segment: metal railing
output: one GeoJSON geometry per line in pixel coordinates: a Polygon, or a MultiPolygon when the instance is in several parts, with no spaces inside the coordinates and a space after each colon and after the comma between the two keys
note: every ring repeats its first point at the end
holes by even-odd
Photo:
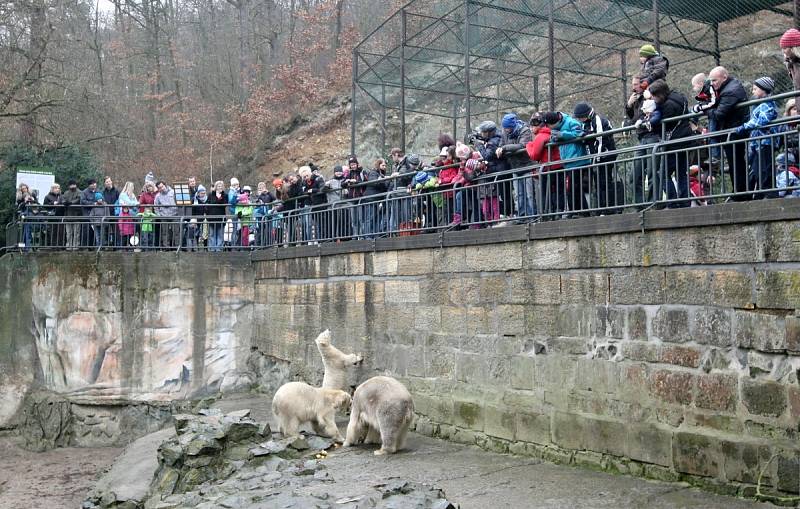
{"type": "MultiPolygon", "coordinates": [[[[132,207],[127,216],[113,216],[113,206],[73,207],[31,205],[17,221],[7,226],[7,250],[53,249],[58,250],[236,250],[413,235],[461,229],[479,229],[509,224],[641,211],[649,208],[703,206],[727,200],[744,200],[800,196],[800,180],[785,166],[777,166],[780,154],[790,152],[797,156],[800,117],[778,119],[769,126],[769,133],[754,138],[728,130],[677,139],[664,139],[612,151],[544,164],[534,164],[503,172],[473,175],[461,184],[419,188],[400,185],[398,179],[409,179],[413,173],[348,185],[346,193],[361,194],[355,190],[387,184],[393,190],[368,196],[342,197],[342,191],[327,190],[327,203],[310,206],[311,194],[268,204],[244,205],[243,214],[208,215],[214,205],[192,205],[184,215],[150,217],[138,214],[139,207],[132,207]],[[64,215],[78,211],[86,216],[64,215]]],[[[591,135],[571,142],[580,144],[598,135],[591,135]]],[[[692,113],[667,122],[699,116],[692,113]]],[[[431,174],[448,167],[426,168],[431,174]]],[[[612,131],[618,134],[632,129],[624,128],[612,131]]],[[[768,99],[795,96],[791,93],[768,99]]]]}

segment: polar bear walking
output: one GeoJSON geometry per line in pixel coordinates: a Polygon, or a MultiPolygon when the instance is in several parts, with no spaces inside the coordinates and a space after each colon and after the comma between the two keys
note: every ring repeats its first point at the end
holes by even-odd
{"type": "Polygon", "coordinates": [[[375,451],[374,455],[392,454],[403,447],[408,429],[412,421],[414,409],[412,398],[406,387],[394,378],[383,376],[376,376],[362,383],[356,390],[353,397],[350,418],[346,434],[345,447],[355,445],[362,441],[366,443],[381,443],[381,448],[375,451]]]}
{"type": "Polygon", "coordinates": [[[322,388],[345,390],[348,389],[347,380],[347,367],[354,366],[359,364],[364,360],[360,354],[345,354],[331,344],[331,332],[326,329],[316,338],[315,342],[322,357],[324,368],[324,375],[322,384],[322,388]]]}
{"type": "Polygon", "coordinates": [[[351,397],[348,393],[341,390],[321,388],[315,388],[303,382],[290,382],[281,386],[276,392],[272,401],[272,410],[279,423],[279,431],[286,437],[293,437],[298,436],[299,425],[310,422],[316,434],[332,438],[338,442],[343,442],[343,438],[335,422],[335,415],[337,410],[344,412],[350,407],[351,397]]]}

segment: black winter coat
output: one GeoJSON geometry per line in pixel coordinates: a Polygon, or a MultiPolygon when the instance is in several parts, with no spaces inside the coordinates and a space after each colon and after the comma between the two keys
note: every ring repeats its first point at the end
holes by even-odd
{"type": "Polygon", "coordinates": [[[747,108],[741,108],[737,107],[738,104],[747,100],[748,98],[746,90],[738,79],[730,77],[722,84],[717,95],[717,106],[707,111],[710,120],[716,120],[717,130],[723,130],[737,127],[745,123],[749,118],[749,112],[747,108]]]}
{"type": "Polygon", "coordinates": [[[489,138],[484,140],[484,144],[477,144],[476,148],[481,155],[482,159],[486,162],[486,173],[494,173],[504,171],[509,169],[508,163],[503,159],[498,159],[496,155],[496,151],[502,144],[502,137],[496,133],[489,138]]]}
{"type": "Polygon", "coordinates": [[[63,205],[62,194],[57,194],[49,193],[44,197],[43,205],[48,206],[52,206],[56,205],[56,207],[46,209],[47,213],[54,216],[63,216],[65,212],[63,205]]]}
{"type": "Polygon", "coordinates": [[[325,182],[323,177],[314,175],[311,184],[304,180],[303,185],[303,190],[307,197],[307,204],[309,201],[312,206],[323,205],[327,203],[325,192],[325,182]]]}
{"type": "Polygon", "coordinates": [[[693,135],[689,120],[685,119],[678,121],[670,121],[671,118],[676,117],[690,113],[687,98],[682,94],[676,91],[671,91],[666,100],[659,105],[662,116],[662,121],[665,125],[667,138],[673,140],[688,137],[693,135]]]}
{"type": "MultiPolygon", "coordinates": [[[[612,134],[604,134],[597,138],[590,139],[585,142],[585,146],[590,154],[601,154],[599,162],[610,162],[616,160],[616,155],[606,156],[602,156],[603,153],[616,150],[615,140],[612,134]]],[[[603,133],[613,130],[613,126],[607,118],[599,114],[595,113],[583,124],[584,135],[590,135],[599,133],[598,122],[603,133]]]]}
{"type": "Polygon", "coordinates": [[[218,199],[214,190],[208,192],[207,199],[207,203],[208,205],[206,213],[207,216],[215,216],[219,219],[219,216],[225,216],[226,214],[228,202],[228,195],[226,191],[223,191],[221,196],[218,199]]]}

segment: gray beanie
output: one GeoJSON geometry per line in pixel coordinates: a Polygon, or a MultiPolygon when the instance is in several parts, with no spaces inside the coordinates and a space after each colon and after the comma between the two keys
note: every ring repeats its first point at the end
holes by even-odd
{"type": "Polygon", "coordinates": [[[478,125],[477,130],[480,132],[492,132],[497,130],[497,125],[492,121],[487,120],[482,122],[478,125]]]}

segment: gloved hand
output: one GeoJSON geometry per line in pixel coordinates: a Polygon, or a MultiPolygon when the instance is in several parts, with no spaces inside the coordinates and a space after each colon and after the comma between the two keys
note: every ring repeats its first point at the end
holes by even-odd
{"type": "Polygon", "coordinates": [[[692,112],[696,113],[700,113],[703,111],[702,106],[700,103],[693,105],[692,110],[692,112]]]}
{"type": "Polygon", "coordinates": [[[642,126],[643,122],[642,119],[638,119],[634,124],[634,126],[637,130],[638,129],[642,126]]]}

